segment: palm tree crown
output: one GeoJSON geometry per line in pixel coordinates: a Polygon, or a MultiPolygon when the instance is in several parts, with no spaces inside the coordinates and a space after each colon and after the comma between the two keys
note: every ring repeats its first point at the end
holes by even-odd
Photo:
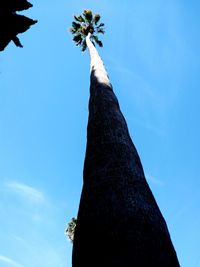
{"type": "Polygon", "coordinates": [[[99,40],[98,35],[99,33],[104,34],[105,32],[104,27],[104,23],[100,23],[100,18],[102,17],[98,14],[93,14],[91,10],[84,10],[83,14],[78,16],[74,16],[75,21],[72,22],[72,27],[68,30],[74,35],[73,40],[75,42],[77,46],[81,46],[81,51],[85,51],[87,47],[86,40],[87,35],[90,33],[91,35],[90,37],[93,44],[98,44],[101,48],[104,44],[99,40]]]}

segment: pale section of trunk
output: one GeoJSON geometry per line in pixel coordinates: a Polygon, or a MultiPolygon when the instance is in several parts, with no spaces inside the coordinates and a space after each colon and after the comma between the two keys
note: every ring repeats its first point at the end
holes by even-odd
{"type": "Polygon", "coordinates": [[[94,71],[95,75],[98,80],[99,83],[102,83],[108,86],[111,86],[111,84],[109,80],[108,75],[104,66],[103,62],[98,53],[96,49],[92,43],[90,39],[91,34],[89,33],[87,37],[86,38],[86,43],[89,51],[90,57],[90,68],[91,74],[93,70],[94,71]]]}
{"type": "Polygon", "coordinates": [[[89,111],[89,115],[87,133],[87,146],[84,167],[84,180],[73,247],[73,267],[147,267],[151,266],[156,267],[180,267],[170,237],[165,221],[158,207],[151,191],[146,181],[139,156],[129,134],[126,122],[122,114],[116,97],[113,90],[103,63],[97,51],[91,42],[88,35],[87,42],[91,58],[91,77],[89,111]]]}

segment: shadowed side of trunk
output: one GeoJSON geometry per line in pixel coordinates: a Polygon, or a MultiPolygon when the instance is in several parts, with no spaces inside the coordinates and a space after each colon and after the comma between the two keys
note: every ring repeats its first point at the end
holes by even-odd
{"type": "Polygon", "coordinates": [[[170,237],[165,221],[158,207],[150,189],[145,179],[143,169],[137,152],[129,134],[126,122],[120,110],[117,99],[109,82],[108,77],[99,77],[99,74],[107,75],[104,69],[99,70],[97,65],[91,63],[91,79],[89,109],[89,116],[87,134],[87,145],[84,168],[84,181],[79,210],[73,249],[73,267],[103,267],[107,266],[114,267],[145,267],[149,266],[160,267],[178,267],[179,265],[170,237]],[[101,82],[104,80],[108,82],[101,82]]]}

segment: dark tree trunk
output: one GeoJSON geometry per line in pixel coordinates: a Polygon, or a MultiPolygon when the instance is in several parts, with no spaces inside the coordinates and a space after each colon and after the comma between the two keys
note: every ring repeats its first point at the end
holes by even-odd
{"type": "MultiPolygon", "coordinates": [[[[158,207],[151,191],[146,181],[141,163],[138,154],[129,134],[126,122],[120,110],[118,102],[116,97],[109,82],[103,82],[100,76],[107,75],[100,65],[100,73],[97,65],[93,62],[91,66],[91,79],[89,109],[89,117],[87,133],[87,145],[84,168],[84,181],[78,216],[78,220],[75,235],[73,250],[73,267],[172,267],[176,267],[180,266],[177,259],[176,253],[173,247],[165,221],[158,207]]],[[[92,54],[90,50],[91,60],[93,61],[93,57],[94,47],[92,54]]]]}

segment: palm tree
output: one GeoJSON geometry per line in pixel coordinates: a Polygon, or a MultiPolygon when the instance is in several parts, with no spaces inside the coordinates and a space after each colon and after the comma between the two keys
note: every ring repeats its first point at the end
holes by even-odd
{"type": "Polygon", "coordinates": [[[3,0],[0,5],[0,51],[3,51],[8,44],[12,41],[14,42],[16,46],[21,47],[23,47],[17,35],[24,32],[29,29],[31,25],[35,24],[37,21],[29,18],[25,16],[17,14],[16,12],[19,11],[25,10],[31,7],[33,5],[26,0],[3,0]]]}
{"type": "Polygon", "coordinates": [[[87,132],[87,145],[84,166],[83,186],[74,238],[72,262],[74,267],[145,267],[149,266],[158,267],[176,267],[180,266],[173,246],[170,237],[166,223],[162,215],[146,180],[141,162],[135,147],[130,137],[126,122],[120,110],[119,104],[102,61],[94,45],[96,39],[95,34],[98,33],[92,12],[87,10],[83,12],[83,16],[74,18],[79,20],[79,25],[73,24],[71,30],[73,34],[80,34],[79,41],[76,37],[74,41],[85,49],[85,42],[90,54],[91,62],[89,113],[87,132]],[[86,14],[90,14],[90,18],[86,19],[86,14]]]}

